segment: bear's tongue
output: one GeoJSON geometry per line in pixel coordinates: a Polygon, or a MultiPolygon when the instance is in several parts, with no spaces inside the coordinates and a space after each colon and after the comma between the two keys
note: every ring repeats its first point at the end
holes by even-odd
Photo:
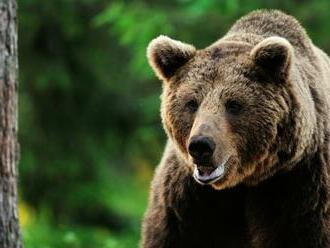
{"type": "Polygon", "coordinates": [[[197,168],[197,166],[195,166],[194,173],[194,177],[199,181],[202,183],[211,183],[218,179],[224,174],[225,168],[225,163],[223,163],[214,169],[213,170],[211,169],[204,170],[202,171],[197,168]]]}

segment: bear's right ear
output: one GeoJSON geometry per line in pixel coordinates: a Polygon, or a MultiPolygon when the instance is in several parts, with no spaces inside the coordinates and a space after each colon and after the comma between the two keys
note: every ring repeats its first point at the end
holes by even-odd
{"type": "Polygon", "coordinates": [[[157,76],[162,80],[167,80],[173,76],[177,70],[187,62],[195,55],[196,51],[195,47],[191,45],[180,42],[181,41],[174,40],[166,36],[161,35],[150,42],[147,49],[147,57],[150,65],[153,69],[157,76]]]}

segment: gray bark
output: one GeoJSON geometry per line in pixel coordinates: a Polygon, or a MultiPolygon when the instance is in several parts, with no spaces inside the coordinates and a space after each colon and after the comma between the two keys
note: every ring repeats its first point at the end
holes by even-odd
{"type": "Polygon", "coordinates": [[[22,248],[20,236],[17,207],[17,169],[16,167],[18,159],[17,124],[17,89],[18,85],[17,78],[17,44],[16,9],[17,5],[15,0],[0,0],[0,248],[22,248]]]}

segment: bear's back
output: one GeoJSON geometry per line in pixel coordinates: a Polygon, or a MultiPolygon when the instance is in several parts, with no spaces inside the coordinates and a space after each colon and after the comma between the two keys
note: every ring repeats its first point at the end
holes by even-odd
{"type": "Polygon", "coordinates": [[[236,21],[229,31],[225,37],[239,36],[252,45],[255,45],[263,39],[272,36],[278,36],[286,38],[295,48],[300,55],[309,57],[313,55],[312,43],[303,27],[300,24],[295,18],[284,13],[278,10],[258,10],[252,12],[236,21]]]}

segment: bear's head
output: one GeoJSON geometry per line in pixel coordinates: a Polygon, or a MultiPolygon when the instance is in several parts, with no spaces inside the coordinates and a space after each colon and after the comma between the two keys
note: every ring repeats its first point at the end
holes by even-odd
{"type": "MultiPolygon", "coordinates": [[[[234,186],[241,183],[253,185],[269,177],[279,170],[288,168],[292,160],[299,155],[299,151],[304,148],[299,139],[299,132],[304,123],[297,123],[297,119],[303,112],[302,107],[296,96],[300,90],[298,86],[293,86],[297,80],[294,63],[295,58],[294,49],[288,40],[280,37],[270,37],[259,41],[253,45],[245,42],[220,40],[203,50],[197,50],[191,45],[180,42],[164,36],[160,36],[150,42],[147,51],[148,60],[155,73],[163,82],[162,106],[161,113],[164,127],[169,137],[175,145],[180,155],[191,169],[191,173],[199,183],[212,185],[216,190],[234,186]]],[[[311,133],[307,131],[303,135],[310,137],[311,133]]]]}

